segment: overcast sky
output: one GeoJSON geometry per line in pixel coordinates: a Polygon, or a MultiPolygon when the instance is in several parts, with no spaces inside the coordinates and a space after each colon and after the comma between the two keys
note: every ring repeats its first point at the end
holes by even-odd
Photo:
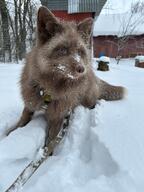
{"type": "MultiPolygon", "coordinates": [[[[119,13],[128,11],[129,7],[130,9],[131,3],[138,1],[139,0],[107,0],[107,2],[102,12],[103,13],[119,13]]],[[[140,0],[143,1],[144,1],[144,0],[140,0]]]]}

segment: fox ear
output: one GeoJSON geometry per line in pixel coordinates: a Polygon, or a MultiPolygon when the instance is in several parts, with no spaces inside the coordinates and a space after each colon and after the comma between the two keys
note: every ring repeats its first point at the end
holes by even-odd
{"type": "Polygon", "coordinates": [[[82,22],[78,23],[77,28],[78,31],[81,36],[85,42],[85,43],[89,43],[91,35],[92,35],[92,31],[93,19],[91,18],[86,18],[88,19],[84,19],[82,22]]]}
{"type": "Polygon", "coordinates": [[[55,35],[56,33],[61,32],[62,32],[63,29],[62,26],[56,17],[51,13],[47,7],[43,6],[41,7],[40,7],[38,11],[37,22],[37,27],[38,39],[42,44],[44,43],[55,35]]]}

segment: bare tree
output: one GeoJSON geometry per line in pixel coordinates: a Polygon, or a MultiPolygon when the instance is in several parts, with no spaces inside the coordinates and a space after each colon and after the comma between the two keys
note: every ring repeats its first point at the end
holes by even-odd
{"type": "Polygon", "coordinates": [[[135,40],[135,36],[138,32],[138,28],[144,23],[144,2],[141,2],[140,0],[136,2],[131,4],[131,8],[130,9],[127,13],[123,14],[120,14],[118,19],[118,15],[117,14],[118,21],[120,25],[118,32],[115,34],[114,39],[115,40],[106,40],[107,43],[111,44],[116,47],[117,51],[117,58],[116,56],[117,63],[117,65],[122,57],[122,52],[126,49],[127,49],[128,44],[130,39],[135,40]]]}
{"type": "Polygon", "coordinates": [[[30,0],[10,0],[12,1],[4,0],[0,0],[0,61],[7,61],[16,60],[14,61],[22,60],[25,56],[26,52],[33,46],[34,42],[34,35],[33,35],[35,30],[37,6],[37,2],[30,0]]]}
{"type": "Polygon", "coordinates": [[[121,58],[121,51],[127,46],[127,42],[128,42],[131,37],[132,39],[132,35],[137,33],[137,30],[140,25],[144,22],[144,2],[138,1],[136,3],[132,3],[131,6],[130,12],[129,12],[124,16],[120,22],[121,22],[120,28],[115,40],[116,40],[117,52],[117,58],[116,56],[117,64],[118,64],[121,58]]]}
{"type": "Polygon", "coordinates": [[[27,22],[28,8],[30,4],[30,0],[14,0],[14,18],[14,25],[15,31],[14,29],[15,35],[15,40],[16,44],[15,48],[16,52],[16,60],[24,58],[26,51],[26,44],[27,28],[27,22]]]}
{"type": "Polygon", "coordinates": [[[8,14],[9,16],[7,6],[5,0],[0,0],[0,7],[1,21],[2,35],[3,39],[2,44],[2,52],[3,60],[7,62],[10,62],[11,60],[11,43],[10,39],[9,26],[9,21],[8,14]]]}

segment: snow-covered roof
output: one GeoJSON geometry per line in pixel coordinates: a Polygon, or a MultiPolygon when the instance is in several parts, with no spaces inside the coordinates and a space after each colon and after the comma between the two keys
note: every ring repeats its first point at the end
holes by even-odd
{"type": "Polygon", "coordinates": [[[127,31],[127,35],[137,35],[144,34],[144,17],[137,14],[136,13],[132,20],[131,21],[130,20],[130,13],[125,13],[121,14],[100,14],[100,15],[95,22],[94,26],[93,35],[93,36],[97,36],[110,35],[123,36],[123,31],[127,24],[128,24],[129,20],[130,21],[130,25],[129,26],[129,30],[127,31]],[[132,29],[133,25],[136,25],[135,29],[133,31],[132,29]]]}

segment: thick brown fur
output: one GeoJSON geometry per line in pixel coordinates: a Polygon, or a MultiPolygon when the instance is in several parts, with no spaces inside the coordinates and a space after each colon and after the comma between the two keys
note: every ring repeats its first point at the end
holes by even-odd
{"type": "Polygon", "coordinates": [[[37,27],[37,41],[36,45],[28,55],[26,59],[26,64],[24,67],[21,78],[21,91],[25,106],[20,120],[15,128],[24,126],[29,122],[34,112],[42,109],[44,105],[44,101],[43,97],[40,93],[41,90],[50,95],[52,99],[45,110],[45,114],[49,127],[46,136],[52,139],[58,132],[65,116],[69,110],[73,110],[76,106],[82,105],[88,108],[93,108],[99,99],[112,100],[118,100],[123,98],[124,94],[124,87],[113,86],[101,80],[95,76],[91,64],[92,62],[90,46],[91,48],[91,29],[93,21],[89,18],[79,23],[59,21],[46,7],[41,7],[38,12],[37,27]]]}

